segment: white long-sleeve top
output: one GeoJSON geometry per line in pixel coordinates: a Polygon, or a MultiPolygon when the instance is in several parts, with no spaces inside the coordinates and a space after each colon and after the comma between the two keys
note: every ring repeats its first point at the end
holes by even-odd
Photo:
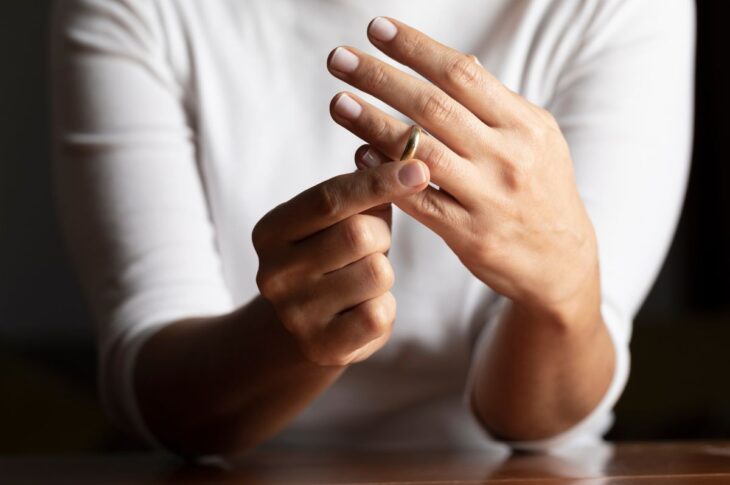
{"type": "MultiPolygon", "coordinates": [[[[535,449],[598,439],[611,423],[611,409],[625,385],[629,369],[628,345],[632,319],[653,282],[670,243],[681,206],[689,165],[692,118],[694,43],[694,3],[690,0],[406,0],[397,2],[382,0],[61,0],[56,7],[53,38],[54,133],[59,202],[68,238],[96,318],[102,395],[111,414],[126,427],[153,441],[140,415],[131,378],[138,350],[149,335],[174,321],[229,312],[255,298],[258,261],[249,238],[254,224],[271,208],[324,179],[354,169],[352,154],[360,142],[329,119],[329,99],[345,86],[326,72],[325,59],[331,48],[347,43],[384,58],[366,41],[368,20],[377,15],[393,16],[466,53],[472,53],[509,88],[554,113],[569,144],[580,193],[594,225],[599,243],[603,315],[616,349],[616,370],[607,393],[589,416],[554,439],[517,445],[535,449]]],[[[494,441],[481,430],[464,399],[472,357],[498,319],[505,300],[470,274],[438,236],[396,208],[390,257],[396,276],[397,319],[390,342],[368,360],[353,366],[275,438],[273,444],[338,446],[486,448],[494,441]]]]}

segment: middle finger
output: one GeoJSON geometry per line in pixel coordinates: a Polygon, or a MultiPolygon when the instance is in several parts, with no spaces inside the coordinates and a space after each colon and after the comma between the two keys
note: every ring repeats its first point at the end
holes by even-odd
{"type": "Polygon", "coordinates": [[[490,129],[472,113],[433,84],[413,77],[386,63],[353,48],[338,47],[328,57],[328,66],[331,73],[351,85],[378,98],[415,121],[457,153],[465,157],[480,152],[490,129]]]}

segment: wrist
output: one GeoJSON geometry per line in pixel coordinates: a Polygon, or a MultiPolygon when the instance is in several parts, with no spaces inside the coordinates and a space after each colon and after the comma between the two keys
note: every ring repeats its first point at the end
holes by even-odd
{"type": "Polygon", "coordinates": [[[602,322],[601,307],[600,274],[597,258],[591,267],[586,270],[584,276],[578,280],[574,290],[557,299],[536,298],[519,301],[513,301],[513,310],[521,322],[538,322],[542,325],[547,324],[553,325],[558,331],[573,332],[594,328],[598,324],[602,322]]]}

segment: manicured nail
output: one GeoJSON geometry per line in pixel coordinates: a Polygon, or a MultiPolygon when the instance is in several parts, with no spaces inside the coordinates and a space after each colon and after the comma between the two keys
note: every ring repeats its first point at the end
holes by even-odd
{"type": "Polygon", "coordinates": [[[358,118],[362,111],[362,106],[352,98],[346,94],[342,94],[335,103],[334,107],[334,111],[341,116],[349,120],[354,120],[358,118]]]}
{"type": "Polygon", "coordinates": [[[393,39],[397,33],[397,27],[391,22],[385,18],[381,17],[376,17],[371,23],[368,30],[371,36],[382,42],[387,42],[393,39]]]}
{"type": "Polygon", "coordinates": [[[410,187],[414,187],[426,182],[426,175],[420,163],[415,162],[404,165],[399,171],[398,174],[399,181],[405,186],[410,187]]]}
{"type": "Polygon", "coordinates": [[[330,65],[332,69],[345,73],[351,73],[356,69],[359,63],[358,57],[350,51],[341,47],[335,49],[330,62],[330,65]]]}
{"type": "Polygon", "coordinates": [[[362,156],[360,161],[369,168],[373,168],[380,165],[384,162],[378,154],[372,149],[368,148],[362,156]]]}

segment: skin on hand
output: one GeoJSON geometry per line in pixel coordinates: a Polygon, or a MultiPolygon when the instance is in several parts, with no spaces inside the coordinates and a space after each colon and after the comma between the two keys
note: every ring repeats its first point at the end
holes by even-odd
{"type": "MultiPolygon", "coordinates": [[[[484,283],[510,300],[487,345],[476,349],[472,403],[478,419],[494,436],[516,441],[548,438],[569,428],[593,410],[607,390],[614,371],[615,348],[600,313],[601,296],[597,244],[594,229],[577,190],[569,148],[553,115],[506,88],[472,57],[445,46],[397,20],[378,17],[368,27],[369,40],[386,55],[422,75],[428,81],[420,80],[352,47],[339,47],[330,54],[327,64],[332,75],[390,105],[423,127],[431,136],[422,137],[415,157],[428,165],[434,186],[394,202],[403,210],[441,236],[468,269],[484,283]]],[[[335,121],[368,143],[355,153],[358,166],[374,167],[399,157],[408,136],[409,126],[350,93],[339,93],[331,103],[331,114],[335,121]]]]}
{"type": "Polygon", "coordinates": [[[395,316],[396,302],[389,290],[394,283],[394,274],[386,254],[390,246],[390,201],[414,195],[428,186],[429,176],[428,168],[419,160],[384,165],[335,177],[311,188],[266,214],[254,228],[252,237],[259,259],[257,282],[262,296],[271,302],[282,324],[296,339],[304,355],[311,361],[320,365],[342,366],[365,359],[381,347],[388,339],[395,316]]]}
{"type": "MultiPolygon", "coordinates": [[[[333,75],[387,103],[422,126],[431,136],[422,138],[415,157],[429,166],[433,183],[438,185],[396,202],[399,207],[440,235],[475,277],[523,307],[551,313],[559,320],[567,320],[581,310],[575,305],[582,300],[590,281],[597,278],[597,245],[593,228],[576,188],[569,148],[552,114],[510,91],[471,57],[440,44],[404,24],[390,19],[376,18],[367,30],[372,43],[387,55],[424,76],[430,83],[416,78],[352,47],[339,47],[330,54],[327,66],[333,75]]],[[[370,144],[369,150],[358,151],[360,163],[374,164],[399,157],[410,127],[350,93],[340,93],[332,100],[331,111],[334,120],[370,144]]]]}

